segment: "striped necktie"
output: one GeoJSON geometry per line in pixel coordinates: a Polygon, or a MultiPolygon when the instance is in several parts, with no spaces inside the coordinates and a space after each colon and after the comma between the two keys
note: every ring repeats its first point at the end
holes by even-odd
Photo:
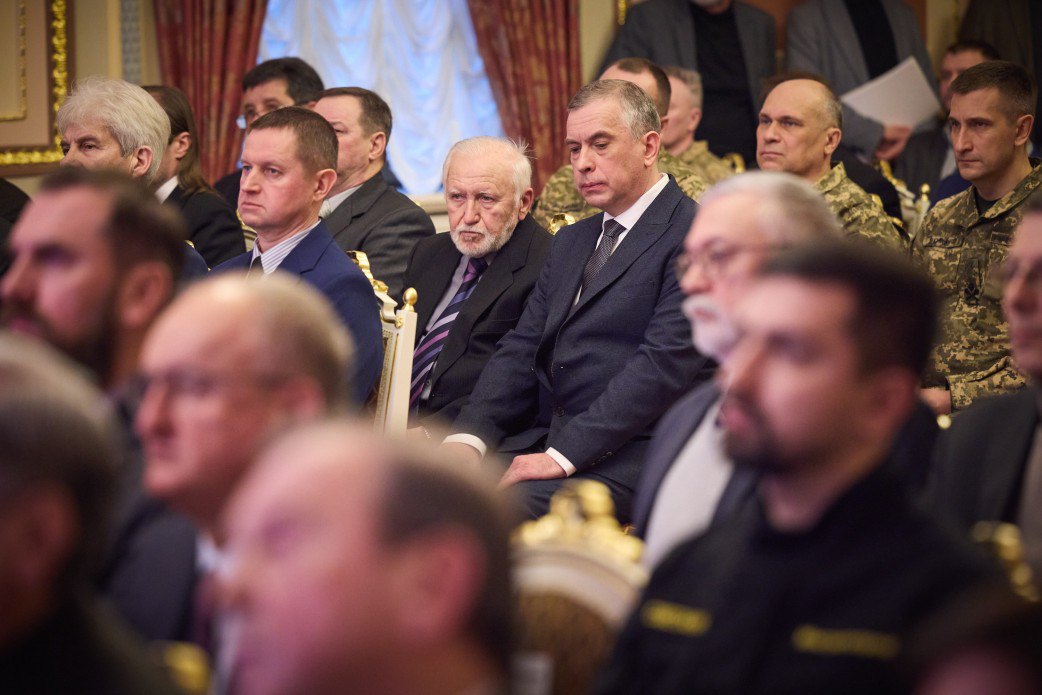
{"type": "Polygon", "coordinates": [[[583,271],[581,290],[584,291],[605,264],[615,247],[617,238],[626,228],[613,219],[605,224],[601,241],[590,258],[583,271]]]}
{"type": "Polygon", "coordinates": [[[414,351],[412,378],[410,393],[410,410],[415,408],[433,369],[438,356],[444,345],[453,323],[465,302],[471,295],[481,275],[488,265],[484,259],[472,258],[468,262],[461,285],[448,304],[414,351]]]}

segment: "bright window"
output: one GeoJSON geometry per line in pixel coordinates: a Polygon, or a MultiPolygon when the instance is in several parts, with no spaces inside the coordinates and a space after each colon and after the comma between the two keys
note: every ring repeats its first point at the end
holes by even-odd
{"type": "Polygon", "coordinates": [[[419,194],[440,190],[442,162],[450,146],[457,140],[477,135],[503,135],[502,127],[476,42],[466,0],[269,0],[259,51],[259,61],[286,56],[300,56],[317,70],[327,87],[361,86],[379,93],[391,106],[393,123],[387,159],[407,192],[419,194]]]}

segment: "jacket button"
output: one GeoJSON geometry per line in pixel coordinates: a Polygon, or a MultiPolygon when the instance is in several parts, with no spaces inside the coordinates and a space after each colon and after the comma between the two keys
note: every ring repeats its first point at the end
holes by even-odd
{"type": "Polygon", "coordinates": [[[560,417],[564,416],[565,412],[563,408],[561,407],[555,407],[553,411],[553,414],[558,417],[560,417]]]}

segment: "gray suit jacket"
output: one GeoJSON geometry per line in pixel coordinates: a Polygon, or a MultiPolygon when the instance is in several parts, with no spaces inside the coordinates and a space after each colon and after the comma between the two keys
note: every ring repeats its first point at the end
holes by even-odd
{"type": "MultiPolygon", "coordinates": [[[[648,0],[630,9],[625,23],[620,29],[606,55],[601,71],[614,61],[627,57],[644,57],[661,66],[674,65],[698,70],[695,31],[690,6],[692,0],[648,0]]],[[[759,9],[741,2],[734,2],[734,10],[742,51],[745,59],[749,90],[754,107],[758,108],[761,103],[762,81],[775,73],[775,25],[773,17],[759,9]]]]}
{"type": "Polygon", "coordinates": [[[334,210],[324,221],[336,244],[345,251],[362,251],[367,254],[374,277],[388,284],[388,294],[401,304],[403,288],[403,278],[408,260],[417,241],[435,234],[434,226],[428,215],[410,199],[388,185],[379,173],[366,182],[334,210]]]}
{"type": "MultiPolygon", "coordinates": [[[[838,96],[869,81],[870,77],[860,47],[860,42],[845,4],[840,0],[809,0],[790,12],[787,22],[786,63],[789,70],[813,72],[826,78],[838,96]]],[[[933,76],[931,63],[913,10],[901,0],[881,0],[893,32],[898,61],[914,56],[927,76],[933,76]]],[[[845,105],[843,111],[843,143],[864,154],[872,155],[882,136],[884,124],[861,116],[845,105]]],[[[931,80],[936,93],[936,84],[931,80]]]]}

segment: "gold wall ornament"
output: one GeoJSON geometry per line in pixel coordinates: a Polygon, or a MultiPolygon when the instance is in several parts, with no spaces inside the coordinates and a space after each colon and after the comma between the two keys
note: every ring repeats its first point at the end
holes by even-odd
{"type": "Polygon", "coordinates": [[[620,27],[625,23],[629,2],[626,0],[617,0],[617,23],[620,27]]]}
{"type": "Polygon", "coordinates": [[[14,49],[16,54],[14,59],[16,74],[17,104],[13,112],[5,113],[0,113],[0,122],[24,120],[27,115],[27,92],[28,84],[26,58],[26,7],[25,0],[18,0],[15,6],[16,21],[15,28],[16,33],[14,49]]]}
{"type": "Polygon", "coordinates": [[[25,19],[25,46],[18,49],[27,58],[24,78],[25,92],[25,115],[17,119],[0,118],[0,129],[35,123],[46,122],[46,137],[26,138],[14,144],[17,138],[8,131],[0,130],[0,141],[6,143],[0,147],[0,176],[9,176],[45,173],[61,160],[60,136],[56,129],[56,114],[67,93],[71,74],[70,40],[68,32],[72,0],[52,0],[43,7],[42,18],[34,11],[38,6],[30,6],[22,0],[19,6],[20,17],[25,19]],[[28,86],[37,80],[46,80],[47,87],[43,109],[36,104],[28,86]],[[40,65],[34,65],[28,57],[41,43],[44,48],[45,58],[40,65]]]}

